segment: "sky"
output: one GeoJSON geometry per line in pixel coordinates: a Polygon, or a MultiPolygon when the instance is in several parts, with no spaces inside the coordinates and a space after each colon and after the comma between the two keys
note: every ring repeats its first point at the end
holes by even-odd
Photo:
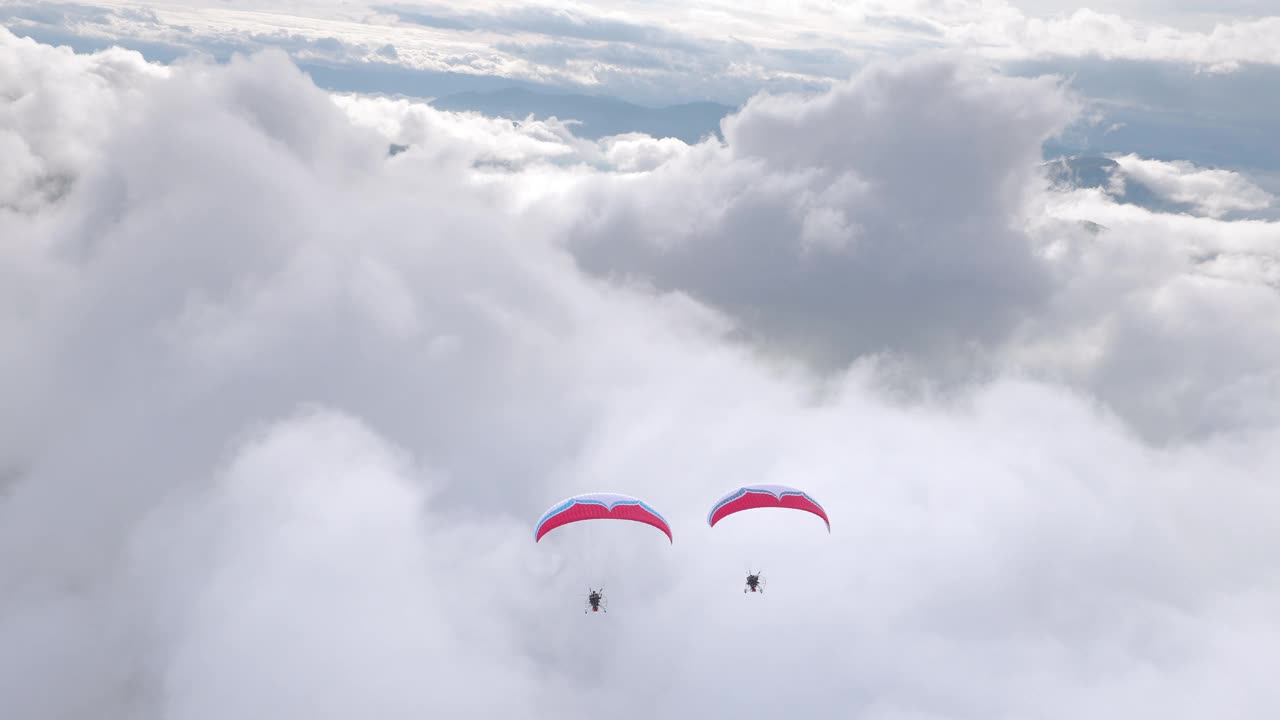
{"type": "Polygon", "coordinates": [[[320,2],[0,4],[0,11],[0,547],[0,717],[166,719],[804,717],[870,720],[1274,717],[1280,705],[1273,669],[1280,660],[1280,325],[1280,166],[1270,139],[1280,17],[1263,2],[1116,2],[1099,11],[1057,2],[919,0],[912,2],[499,4],[384,6],[320,2]],[[568,118],[507,118],[436,109],[421,90],[516,82],[654,106],[706,100],[730,105],[717,134],[696,142],[635,132],[589,138],[568,118]],[[671,521],[674,540],[640,523],[578,523],[533,542],[533,523],[562,498],[592,491],[639,496],[671,521]],[[755,510],[707,528],[706,513],[730,488],[759,482],[799,486],[824,504],[832,530],[807,513],[755,510]],[[381,72],[376,88],[318,86],[315,63],[381,72]],[[605,586],[608,615],[583,614],[586,589],[605,586]],[[766,595],[741,593],[747,570],[764,571],[766,595]]]}

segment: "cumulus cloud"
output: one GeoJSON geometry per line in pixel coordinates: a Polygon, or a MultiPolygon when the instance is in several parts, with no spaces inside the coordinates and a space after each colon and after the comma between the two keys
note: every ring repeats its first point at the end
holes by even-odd
{"type": "Polygon", "coordinates": [[[1027,334],[1010,348],[1020,362],[1052,369],[1091,387],[1150,437],[1165,439],[1269,425],[1280,419],[1280,407],[1271,401],[1280,361],[1280,336],[1261,319],[1280,310],[1275,278],[1280,223],[1252,220],[1231,222],[1183,214],[1158,214],[1133,205],[1118,205],[1099,191],[1078,191],[1050,199],[1046,207],[1054,218],[1094,222],[1105,228],[1099,233],[1062,234],[1052,222],[1045,227],[1046,250],[1062,280],[1051,311],[1020,330],[1027,334]]]}
{"type": "Polygon", "coordinates": [[[488,570],[530,556],[526,547],[500,543],[468,552],[468,567],[458,565],[458,551],[474,540],[465,528],[443,526],[427,500],[434,478],[354,418],[316,408],[260,429],[236,450],[229,466],[185,502],[147,520],[134,556],[164,589],[157,609],[179,608],[163,629],[180,628],[161,675],[165,717],[210,718],[270,711],[286,717],[344,717],[371,712],[393,718],[419,716],[424,708],[462,718],[518,714],[557,690],[555,674],[541,671],[521,650],[517,632],[482,633],[450,621],[455,615],[477,613],[503,618],[501,583],[488,579],[488,570]],[[197,574],[171,565],[176,557],[205,558],[207,565],[197,574]],[[450,593],[437,584],[440,577],[459,587],[490,586],[492,593],[450,593]],[[473,682],[483,676],[504,687],[504,693],[476,693],[473,682]]]}
{"type": "Polygon", "coordinates": [[[460,172],[476,165],[501,165],[509,167],[524,167],[541,162],[577,161],[600,152],[595,144],[575,138],[570,124],[554,120],[537,121],[533,120],[517,121],[483,116],[477,113],[441,112],[423,103],[404,99],[374,98],[352,94],[338,94],[333,97],[355,124],[375,130],[391,142],[413,150],[417,158],[429,154],[436,163],[449,164],[460,172]]]}
{"type": "MultiPolygon", "coordinates": [[[[1204,327],[1249,359],[1275,337],[1256,274],[1200,285],[1186,275],[1188,249],[1256,256],[1272,248],[1272,225],[1152,214],[1087,193],[1030,194],[1038,142],[1071,115],[1073,103],[1054,80],[1012,80],[938,62],[879,68],[820,99],[760,98],[726,126],[726,144],[677,145],[631,137],[596,144],[407,104],[322,94],[280,54],[178,67],[156,78],[137,55],[119,55],[129,72],[95,75],[104,57],[49,53],[14,81],[39,106],[67,83],[103,84],[40,143],[51,148],[80,136],[87,150],[66,161],[67,191],[11,210],[26,185],[6,185],[0,263],[0,473],[0,716],[25,718],[400,717],[596,717],[604,706],[620,717],[776,717],[783,710],[821,717],[1203,717],[1206,707],[1255,717],[1275,706],[1276,511],[1277,423],[1263,412],[1248,427],[1163,448],[1141,442],[1103,385],[1002,377],[946,397],[906,403],[880,393],[883,371],[856,360],[820,377],[798,362],[789,339],[770,362],[735,340],[742,328],[766,328],[725,298],[749,297],[766,318],[787,318],[814,339],[838,323],[804,292],[806,261],[880,289],[879,307],[894,312],[915,285],[926,308],[974,298],[948,322],[914,310],[924,327],[866,326],[913,352],[926,369],[974,337],[994,349],[1024,334],[1028,317],[1048,329],[1088,318],[1107,327],[1111,300],[1133,298],[1108,357],[1141,365],[1136,339],[1168,337],[1201,354],[1190,365],[1167,353],[1151,380],[1179,390],[1207,382],[1214,357],[1204,327]],[[676,543],[644,527],[571,528],[534,546],[531,522],[558,497],[600,488],[643,495],[673,521],[676,543]],[[832,512],[833,532],[782,512],[705,528],[707,504],[743,481],[804,485],[832,512]],[[653,228],[670,253],[710,244],[702,261],[722,271],[663,276],[665,287],[582,272],[586,246],[628,272],[662,267],[631,225],[653,228]],[[603,579],[611,598],[608,618],[583,618],[580,594],[603,579]],[[745,565],[765,565],[769,595],[747,599],[738,590],[745,565]],[[902,118],[920,104],[953,116],[947,127],[902,118]],[[1073,221],[1087,214],[1108,229],[1093,236],[1073,221]],[[770,677],[768,692],[744,687],[742,677],[770,677]],[[1224,307],[1243,309],[1233,324],[1212,322],[1224,307]],[[819,315],[787,311],[797,293],[819,315]],[[738,276],[738,295],[709,295],[738,276]],[[944,245],[929,233],[949,226],[956,240],[944,245]],[[774,281],[773,297],[750,286],[774,281]]],[[[0,67],[23,67],[40,48],[0,32],[0,67]]],[[[4,130],[34,148],[39,127],[5,118],[4,130]]],[[[864,288],[823,280],[834,305],[864,288]]]]}
{"type": "Polygon", "coordinates": [[[993,78],[980,69],[922,60],[871,69],[820,98],[758,98],[725,123],[725,145],[701,144],[640,178],[604,177],[582,185],[570,202],[593,210],[570,215],[568,242],[585,269],[604,276],[636,279],[689,294],[726,312],[766,351],[804,357],[829,371],[869,357],[892,358],[890,375],[910,386],[961,383],[1009,369],[1089,387],[1151,439],[1165,440],[1274,421],[1280,408],[1263,390],[1274,385],[1280,338],[1261,318],[1280,309],[1270,281],[1280,224],[1215,222],[1230,209],[1256,209],[1271,197],[1238,174],[1125,156],[1123,168],[1170,199],[1202,211],[1204,221],[1121,207],[1104,194],[1048,190],[1035,162],[1042,142],[1072,122],[1080,107],[1066,88],[1048,79],[993,78]],[[1242,232],[1261,239],[1245,253],[1233,247],[1242,232]],[[1225,337],[1215,316],[1236,318],[1225,337]]]}
{"type": "Polygon", "coordinates": [[[1219,169],[1200,168],[1186,161],[1163,161],[1140,158],[1132,153],[1114,158],[1126,174],[1174,202],[1190,205],[1205,214],[1217,218],[1235,211],[1265,210],[1275,202],[1275,197],[1237,172],[1219,169]]]}
{"type": "Polygon", "coordinates": [[[726,146],[702,145],[640,181],[606,178],[587,187],[576,203],[598,209],[577,223],[570,243],[586,268],[601,273],[640,274],[723,307],[766,336],[807,353],[821,364],[838,367],[863,354],[901,351],[926,363],[960,363],[968,344],[997,343],[1025,315],[1045,301],[1049,283],[1044,268],[1016,223],[1036,182],[1035,163],[1041,142],[1071,121],[1077,104],[1053,79],[1028,80],[994,77],[976,68],[944,61],[924,61],[873,69],[820,98],[760,97],[724,123],[726,146]]]}
{"type": "Polygon", "coordinates": [[[9,36],[8,62],[0,73],[0,95],[5,101],[0,107],[0,153],[6,159],[0,171],[0,203],[12,210],[31,211],[64,193],[74,173],[91,162],[90,156],[98,149],[109,126],[102,121],[122,113],[152,79],[167,76],[166,68],[138,63],[135,55],[116,48],[93,55],[74,55],[68,48],[54,48],[9,36]]]}

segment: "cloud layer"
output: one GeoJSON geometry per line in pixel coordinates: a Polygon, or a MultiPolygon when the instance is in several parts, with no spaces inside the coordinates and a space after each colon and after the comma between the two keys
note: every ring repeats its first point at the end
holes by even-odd
{"type": "Polygon", "coordinates": [[[644,103],[660,104],[688,100],[712,100],[735,104],[758,91],[820,90],[842,80],[869,61],[943,49],[1004,61],[1057,60],[1094,58],[1165,63],[1223,73],[1253,65],[1280,66],[1275,38],[1280,18],[1260,2],[1155,4],[1139,0],[1107,4],[1108,13],[1055,0],[1016,2],[976,0],[822,3],[758,3],[749,9],[723,1],[577,4],[553,0],[516,6],[489,0],[469,3],[465,9],[439,3],[307,3],[303,6],[270,2],[226,3],[217,8],[195,8],[179,0],[134,6],[20,2],[0,12],[1,18],[37,38],[95,48],[106,42],[123,42],[158,59],[171,59],[194,49],[222,57],[272,47],[285,49],[297,60],[390,75],[407,71],[493,76],[545,86],[611,94],[644,103]]]}
{"type": "Polygon", "coordinates": [[[760,97],[726,125],[726,143],[693,146],[632,136],[585,143],[554,124],[473,120],[405,102],[324,95],[280,54],[158,71],[128,52],[76,57],[0,33],[7,110],[0,133],[28,159],[0,189],[0,396],[0,671],[0,716],[29,718],[452,717],[690,716],[911,718],[1264,716],[1276,706],[1277,490],[1275,224],[1155,214],[1089,190],[1054,192],[1036,172],[1038,142],[1073,117],[1076,103],[1054,80],[1014,80],[942,60],[876,67],[821,98],[760,97]],[[531,522],[557,498],[592,489],[641,494],[672,520],[676,543],[643,527],[573,528],[534,546],[531,522]],[[833,531],[782,512],[705,528],[705,510],[728,487],[746,481],[802,485],[827,505],[833,531]],[[906,399],[884,392],[894,373],[952,391],[906,399]],[[604,581],[612,601],[607,619],[581,615],[585,585],[604,581]],[[744,599],[738,588],[747,565],[765,566],[769,595],[744,599]],[[908,121],[923,103],[952,118],[944,125],[908,121]],[[1164,448],[1142,441],[1142,433],[1184,439],[1164,448]],[[64,177],[62,192],[39,191],[50,176],[64,177]]]}
{"type": "Polygon", "coordinates": [[[1276,421],[1280,407],[1269,399],[1280,357],[1280,337],[1260,318],[1280,310],[1273,279],[1280,225],[1267,222],[1226,223],[1215,220],[1229,210],[1270,208],[1274,198],[1235,173],[1122,156],[1123,170],[1174,202],[1188,203],[1197,216],[1159,214],[1099,198],[1096,191],[1050,192],[1036,162],[1039,144],[1074,120],[1080,104],[1053,80],[991,77],[969,66],[922,60],[874,68],[819,99],[762,98],[725,123],[726,146],[702,145],[642,177],[603,177],[582,185],[569,204],[591,210],[572,214],[567,236],[583,267],[602,276],[631,278],[687,293],[732,315],[748,334],[830,370],[873,356],[891,356],[890,373],[910,383],[943,384],[1013,369],[1091,389],[1150,439],[1165,440],[1276,421]]]}

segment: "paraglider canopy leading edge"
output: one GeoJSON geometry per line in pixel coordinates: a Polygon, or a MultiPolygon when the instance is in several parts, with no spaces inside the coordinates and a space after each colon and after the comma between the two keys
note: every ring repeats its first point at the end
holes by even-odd
{"type": "Polygon", "coordinates": [[[539,520],[535,529],[535,543],[552,530],[568,524],[586,520],[626,520],[643,523],[654,527],[661,531],[673,542],[672,532],[669,524],[662,515],[638,498],[616,493],[590,493],[567,498],[549,509],[539,520]]]}

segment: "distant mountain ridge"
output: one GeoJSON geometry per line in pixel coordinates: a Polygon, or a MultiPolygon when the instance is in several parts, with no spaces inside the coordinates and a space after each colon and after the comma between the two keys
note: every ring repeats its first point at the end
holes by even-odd
{"type": "Polygon", "coordinates": [[[429,101],[432,106],[442,110],[458,112],[476,112],[493,117],[523,120],[531,115],[536,119],[543,120],[553,117],[581,122],[573,127],[574,135],[594,140],[608,136],[632,132],[644,133],[657,138],[673,137],[692,144],[712,135],[721,140],[720,121],[737,108],[713,102],[693,102],[654,108],[639,105],[615,98],[566,93],[545,93],[517,87],[510,87],[491,91],[468,91],[451,94],[429,101]]]}

